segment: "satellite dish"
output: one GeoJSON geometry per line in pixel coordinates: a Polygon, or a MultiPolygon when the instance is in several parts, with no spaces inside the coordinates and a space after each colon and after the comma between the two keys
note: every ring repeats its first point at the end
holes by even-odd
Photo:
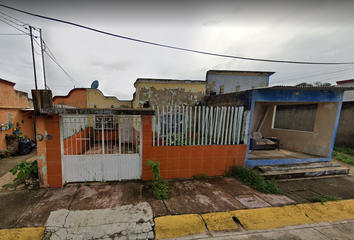
{"type": "Polygon", "coordinates": [[[99,84],[98,80],[94,80],[91,85],[92,90],[93,89],[97,89],[99,85],[99,84]]]}

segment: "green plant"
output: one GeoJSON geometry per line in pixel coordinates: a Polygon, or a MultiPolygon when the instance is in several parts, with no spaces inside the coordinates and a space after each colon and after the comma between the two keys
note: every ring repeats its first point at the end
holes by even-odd
{"type": "Polygon", "coordinates": [[[180,134],[171,134],[171,144],[174,145],[176,143],[177,146],[180,146],[189,145],[189,137],[187,136],[183,136],[181,140],[180,134]]]}
{"type": "Polygon", "coordinates": [[[168,199],[169,187],[169,183],[164,180],[162,180],[162,176],[160,175],[160,171],[159,167],[160,163],[159,162],[155,162],[150,159],[147,162],[147,166],[150,166],[153,176],[152,181],[153,181],[152,188],[156,199],[161,200],[162,200],[168,199]]]}
{"type": "Polygon", "coordinates": [[[5,153],[12,153],[12,150],[5,150],[5,153]]]}
{"type": "Polygon", "coordinates": [[[9,184],[6,184],[1,187],[3,188],[7,188],[11,186],[10,182],[9,184]]]}
{"type": "Polygon", "coordinates": [[[338,146],[334,146],[334,151],[350,155],[354,156],[354,149],[353,149],[346,147],[338,146]]]}
{"type": "Polygon", "coordinates": [[[314,197],[310,199],[310,202],[318,202],[323,203],[329,201],[335,201],[339,200],[338,198],[328,195],[322,195],[318,197],[314,197]]]}
{"type": "Polygon", "coordinates": [[[250,168],[246,168],[235,166],[231,166],[227,174],[225,175],[236,178],[239,181],[261,192],[265,193],[280,194],[280,189],[278,188],[274,179],[270,180],[265,180],[264,177],[257,172],[250,168]]]}
{"type": "Polygon", "coordinates": [[[24,140],[22,139],[27,139],[27,136],[21,134],[20,133],[17,137],[19,141],[24,140]]]}
{"type": "Polygon", "coordinates": [[[77,189],[80,189],[81,188],[81,184],[78,184],[77,187],[77,189]]]}
{"type": "Polygon", "coordinates": [[[202,173],[198,174],[197,174],[192,177],[195,179],[206,179],[208,176],[206,174],[202,173]]]}
{"type": "Polygon", "coordinates": [[[335,159],[351,165],[354,165],[354,158],[351,157],[340,153],[334,152],[333,151],[332,157],[335,159]]]}
{"type": "Polygon", "coordinates": [[[90,186],[90,183],[89,182],[85,182],[84,186],[85,185],[86,186],[90,186]]]}
{"type": "Polygon", "coordinates": [[[32,162],[26,162],[24,159],[23,161],[15,165],[14,168],[13,167],[10,171],[14,176],[17,172],[17,178],[20,179],[24,178],[26,176],[33,178],[38,178],[38,164],[37,160],[36,160],[32,162]]]}

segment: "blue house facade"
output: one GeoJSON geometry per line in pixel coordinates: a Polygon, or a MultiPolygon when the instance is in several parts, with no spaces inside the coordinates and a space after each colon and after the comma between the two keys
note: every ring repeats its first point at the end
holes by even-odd
{"type": "Polygon", "coordinates": [[[254,150],[248,151],[246,156],[245,165],[251,167],[266,165],[288,164],[314,162],[330,161],[332,154],[342,103],[343,94],[345,89],[333,87],[321,88],[310,88],[283,86],[272,87],[252,90],[250,111],[249,118],[246,128],[248,127],[247,136],[245,136],[249,149],[253,132],[260,132],[263,137],[270,137],[279,139],[280,143],[280,149],[275,149],[270,151],[280,151],[284,148],[287,152],[282,155],[277,153],[269,158],[268,150],[261,152],[254,150]]]}

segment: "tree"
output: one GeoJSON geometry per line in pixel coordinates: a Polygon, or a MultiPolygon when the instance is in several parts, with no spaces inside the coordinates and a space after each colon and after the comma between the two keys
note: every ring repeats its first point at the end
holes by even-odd
{"type": "Polygon", "coordinates": [[[323,83],[319,81],[316,81],[314,84],[303,82],[294,86],[299,87],[329,87],[333,85],[330,83],[323,83]]]}

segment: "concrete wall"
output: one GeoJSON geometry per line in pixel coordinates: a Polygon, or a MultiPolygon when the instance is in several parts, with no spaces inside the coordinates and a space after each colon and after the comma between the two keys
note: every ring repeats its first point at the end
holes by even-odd
{"type": "MultiPolygon", "coordinates": [[[[276,105],[289,105],[289,103],[276,102],[276,103],[269,104],[271,107],[269,113],[266,118],[262,129],[261,130],[263,136],[274,137],[280,138],[281,147],[288,149],[324,157],[328,157],[331,149],[331,145],[335,126],[337,113],[339,104],[330,102],[318,103],[318,105],[313,132],[299,131],[296,130],[280,129],[273,128],[273,121],[274,109],[276,105]]],[[[264,103],[255,103],[255,112],[261,112],[257,110],[264,109],[264,103]]],[[[256,120],[260,115],[254,114],[254,120],[256,120]]],[[[255,124],[252,124],[252,129],[255,129],[255,124]]]]}
{"type": "Polygon", "coordinates": [[[123,101],[119,100],[115,97],[104,96],[100,90],[96,89],[86,89],[87,99],[87,107],[90,108],[131,108],[131,101],[123,101]]]}
{"type": "Polygon", "coordinates": [[[245,110],[249,110],[251,109],[252,97],[252,91],[245,91],[241,92],[237,92],[210,96],[205,97],[204,104],[207,106],[244,106],[245,110]]]}
{"type": "Polygon", "coordinates": [[[206,91],[207,93],[214,92],[217,94],[229,93],[234,92],[247,90],[255,88],[266,87],[269,85],[269,73],[248,72],[226,71],[208,71],[206,79],[207,83],[206,91]]]}
{"type": "Polygon", "coordinates": [[[354,149],[354,101],[349,101],[351,102],[344,102],[342,105],[341,113],[339,121],[337,134],[336,136],[336,140],[335,144],[337,145],[349,147],[354,149]]]}
{"type": "Polygon", "coordinates": [[[53,99],[53,104],[57,107],[63,106],[67,106],[75,108],[131,108],[131,101],[123,101],[119,100],[115,97],[104,96],[100,90],[96,89],[76,88],[78,89],[72,89],[67,96],[55,96],[53,99]]]}
{"type": "Polygon", "coordinates": [[[147,100],[150,106],[156,106],[163,107],[161,106],[182,105],[186,105],[193,106],[200,101],[201,101],[205,94],[205,81],[174,80],[169,80],[147,79],[138,79],[134,84],[136,91],[134,95],[133,104],[133,108],[142,108],[147,100]]]}
{"type": "MultiPolygon", "coordinates": [[[[7,123],[11,122],[15,127],[18,122],[20,129],[20,133],[24,135],[33,140],[34,140],[34,128],[32,119],[27,118],[34,113],[32,110],[23,110],[26,109],[33,109],[33,104],[32,99],[28,98],[28,94],[24,92],[18,91],[14,89],[15,83],[0,79],[0,123],[7,123]]],[[[5,138],[6,134],[11,135],[16,130],[12,128],[2,131],[0,129],[0,150],[4,150],[7,149],[7,146],[5,138]]]]}
{"type": "Polygon", "coordinates": [[[53,99],[53,105],[58,105],[69,106],[75,108],[87,108],[87,104],[86,89],[82,88],[78,88],[76,89],[72,89],[67,96],[55,96],[53,99]]]}

